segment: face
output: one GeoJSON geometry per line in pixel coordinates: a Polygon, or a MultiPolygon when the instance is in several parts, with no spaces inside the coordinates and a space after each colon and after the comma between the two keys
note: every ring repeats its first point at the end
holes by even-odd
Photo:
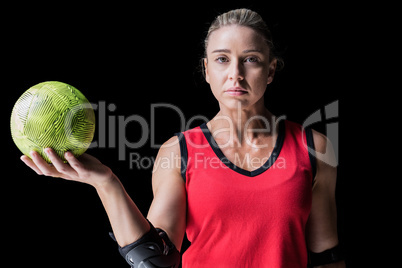
{"type": "Polygon", "coordinates": [[[237,109],[239,101],[243,108],[250,107],[263,103],[263,98],[267,85],[272,82],[276,66],[276,60],[269,61],[269,48],[261,35],[251,28],[237,25],[231,25],[225,26],[211,33],[208,40],[207,57],[204,61],[205,68],[206,80],[209,84],[214,95],[220,104],[230,109],[237,109]]]}

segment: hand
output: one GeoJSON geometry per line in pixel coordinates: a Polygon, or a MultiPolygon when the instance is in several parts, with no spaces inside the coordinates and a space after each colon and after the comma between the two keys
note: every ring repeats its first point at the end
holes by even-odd
{"type": "Polygon", "coordinates": [[[68,163],[64,163],[51,148],[46,148],[45,152],[51,160],[52,165],[48,164],[37,152],[33,151],[30,154],[32,158],[31,160],[28,156],[22,155],[21,160],[39,175],[44,175],[54,177],[59,177],[64,179],[86,183],[96,187],[109,183],[115,178],[113,173],[110,168],[102,164],[99,160],[92,156],[87,154],[83,154],[78,159],[70,152],[66,152],[64,156],[68,163]]]}

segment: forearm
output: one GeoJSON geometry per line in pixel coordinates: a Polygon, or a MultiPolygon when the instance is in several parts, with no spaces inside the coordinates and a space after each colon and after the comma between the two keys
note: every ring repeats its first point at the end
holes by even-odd
{"type": "Polygon", "coordinates": [[[114,174],[114,179],[105,185],[95,187],[104,207],[106,211],[114,233],[114,235],[119,245],[122,247],[135,241],[142,237],[150,228],[149,224],[145,218],[125,190],[118,178],[114,174]]]}

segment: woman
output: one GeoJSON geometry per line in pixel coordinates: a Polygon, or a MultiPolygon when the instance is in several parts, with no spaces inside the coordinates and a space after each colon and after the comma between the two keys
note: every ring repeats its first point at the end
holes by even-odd
{"type": "Polygon", "coordinates": [[[212,120],[196,128],[177,134],[164,143],[158,153],[152,179],[154,197],[147,218],[143,216],[112,171],[92,156],[85,154],[78,159],[69,152],[65,154],[68,164],[63,163],[50,147],[45,150],[54,165],[49,165],[35,152],[31,152],[32,159],[26,156],[21,157],[22,161],[39,174],[87,183],[95,187],[109,217],[120,252],[132,267],[177,267],[180,261],[180,250],[185,231],[192,245],[183,255],[182,267],[306,267],[309,263],[314,266],[330,263],[327,267],[345,267],[339,256],[336,222],[335,191],[336,171],[331,158],[315,157],[307,148],[313,148],[322,154],[331,147],[324,135],[311,130],[304,130],[298,124],[278,119],[264,107],[264,94],[267,87],[273,80],[276,68],[280,62],[276,56],[270,33],[262,18],[255,12],[245,9],[237,9],[218,16],[212,24],[205,40],[205,56],[203,63],[205,78],[219,104],[220,110],[212,120]]]}

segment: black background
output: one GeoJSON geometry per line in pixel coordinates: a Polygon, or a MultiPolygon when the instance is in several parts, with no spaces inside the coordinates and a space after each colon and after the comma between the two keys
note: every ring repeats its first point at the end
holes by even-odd
{"type": "MultiPolygon", "coordinates": [[[[247,7],[259,12],[269,25],[285,62],[285,68],[277,74],[266,95],[266,104],[269,110],[278,116],[285,115],[289,120],[301,123],[312,113],[339,99],[339,118],[332,120],[339,123],[339,169],[337,195],[340,239],[346,253],[349,268],[360,262],[356,254],[351,252],[356,244],[358,224],[348,216],[347,210],[360,205],[348,199],[346,183],[350,176],[349,145],[347,136],[353,103],[350,94],[352,87],[346,78],[346,53],[351,47],[351,26],[348,20],[351,11],[345,5],[330,3],[316,5],[266,2],[262,4],[247,1],[240,4],[211,4],[203,2],[191,2],[141,5],[95,4],[59,4],[12,6],[2,11],[11,15],[3,22],[3,92],[6,92],[2,107],[5,152],[7,156],[3,177],[2,204],[5,243],[8,249],[5,255],[12,262],[21,264],[34,263],[44,267],[128,267],[107,234],[111,229],[105,212],[95,191],[91,186],[36,175],[19,160],[20,153],[12,141],[8,126],[12,107],[20,95],[31,86],[44,81],[61,81],[75,86],[93,103],[115,104],[116,110],[106,114],[111,117],[138,115],[150,123],[152,104],[167,103],[177,106],[185,115],[187,120],[196,115],[212,118],[218,112],[218,105],[199,71],[199,61],[203,53],[202,43],[209,24],[218,14],[234,8],[247,7]]],[[[137,150],[126,148],[126,161],[118,161],[118,148],[94,148],[87,151],[113,169],[143,213],[146,214],[152,199],[151,182],[151,169],[130,169],[129,154],[135,152],[144,157],[154,158],[158,151],[149,141],[137,150]]],[[[155,143],[160,144],[180,130],[180,117],[172,109],[155,109],[155,143]]],[[[128,140],[137,141],[142,130],[137,123],[130,123],[125,129],[128,140]]],[[[325,134],[325,122],[313,126],[325,134]]],[[[94,139],[100,139],[98,129],[94,139]]],[[[196,121],[190,127],[194,127],[201,121],[196,121]]]]}

